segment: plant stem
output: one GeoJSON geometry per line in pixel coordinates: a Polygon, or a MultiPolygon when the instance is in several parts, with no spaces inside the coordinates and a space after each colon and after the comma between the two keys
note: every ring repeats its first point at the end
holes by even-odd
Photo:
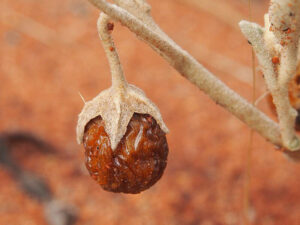
{"type": "Polygon", "coordinates": [[[97,23],[98,33],[105,51],[106,55],[108,59],[111,72],[112,80],[112,87],[116,88],[119,90],[125,90],[127,85],[127,82],[124,75],[121,63],[120,62],[119,57],[114,44],[111,34],[114,24],[109,22],[109,18],[106,14],[102,13],[100,15],[97,23]]]}
{"type": "Polygon", "coordinates": [[[256,54],[262,69],[266,83],[272,95],[274,103],[276,107],[277,112],[281,129],[281,134],[284,147],[290,150],[297,150],[300,146],[300,142],[297,137],[295,133],[294,126],[295,120],[297,113],[292,107],[289,100],[288,91],[289,80],[293,77],[294,72],[296,69],[296,63],[291,63],[296,60],[296,56],[290,52],[296,52],[296,47],[290,49],[288,46],[284,48],[281,53],[281,64],[279,73],[279,77],[278,77],[273,65],[272,60],[272,55],[269,51],[267,46],[264,40],[264,33],[263,28],[256,24],[245,21],[241,21],[240,24],[241,29],[246,38],[250,41],[256,54]],[[291,57],[295,57],[292,61],[291,57]]]}
{"type": "Polygon", "coordinates": [[[283,145],[288,149],[294,151],[300,149],[300,140],[295,131],[295,120],[298,112],[290,105],[289,90],[289,86],[291,79],[296,75],[297,60],[300,26],[300,1],[280,0],[272,0],[269,9],[269,15],[270,27],[266,27],[265,29],[271,29],[275,39],[275,43],[280,43],[280,63],[279,70],[274,71],[273,75],[276,79],[276,87],[271,89],[270,89],[277,112],[280,126],[283,145]]]}
{"type": "Polygon", "coordinates": [[[207,94],[218,104],[222,106],[264,137],[274,144],[280,146],[282,145],[279,126],[262,112],[255,107],[227,86],[210,72],[199,63],[190,55],[176,44],[173,42],[167,40],[164,36],[152,31],[151,29],[138,19],[123,9],[113,4],[111,4],[103,0],[88,0],[94,5],[110,16],[111,18],[120,22],[127,27],[139,37],[153,47],[161,52],[163,56],[177,71],[207,94]]]}
{"type": "Polygon", "coordinates": [[[295,73],[297,65],[297,46],[293,45],[294,44],[289,44],[282,49],[281,56],[281,63],[278,76],[278,86],[275,93],[273,93],[274,97],[274,102],[276,106],[279,120],[279,124],[281,128],[282,138],[283,144],[293,151],[299,148],[300,143],[299,139],[296,134],[294,126],[295,126],[295,120],[297,115],[297,111],[291,106],[289,98],[289,89],[288,91],[289,84],[295,73]]]}

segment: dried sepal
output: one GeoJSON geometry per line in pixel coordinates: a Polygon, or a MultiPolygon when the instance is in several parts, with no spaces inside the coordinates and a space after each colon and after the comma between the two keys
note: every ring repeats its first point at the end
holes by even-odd
{"type": "Polygon", "coordinates": [[[101,92],[100,94],[90,101],[85,103],[85,105],[79,116],[77,128],[77,139],[78,143],[82,143],[85,127],[89,121],[100,115],[105,124],[105,130],[110,139],[111,148],[114,150],[126,132],[127,126],[134,113],[149,114],[154,118],[162,130],[167,133],[168,129],[164,123],[158,108],[146,97],[143,91],[133,85],[128,84],[123,73],[122,67],[120,63],[118,55],[111,36],[111,33],[113,29],[113,24],[109,21],[109,17],[105,14],[101,12],[97,24],[98,32],[108,59],[111,71],[112,79],[112,87],[101,92]]]}
{"type": "Polygon", "coordinates": [[[153,102],[147,98],[142,90],[134,86],[129,84],[124,92],[118,92],[112,87],[101,92],[100,94],[90,101],[86,102],[81,113],[80,112],[78,121],[77,130],[77,139],[78,143],[82,143],[84,131],[86,125],[89,121],[98,116],[101,116],[105,123],[105,130],[110,137],[111,145],[112,149],[116,149],[119,142],[126,132],[127,126],[134,113],[148,114],[152,116],[157,122],[162,130],[166,133],[168,133],[168,129],[163,121],[159,110],[153,102]]]}

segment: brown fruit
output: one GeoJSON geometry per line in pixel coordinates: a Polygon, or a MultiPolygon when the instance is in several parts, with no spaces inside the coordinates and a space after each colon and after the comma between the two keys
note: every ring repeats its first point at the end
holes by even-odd
{"type": "Polygon", "coordinates": [[[134,114],[129,123],[125,134],[114,151],[111,148],[109,137],[105,131],[104,126],[104,122],[100,116],[93,119],[86,124],[83,140],[85,150],[86,166],[92,178],[98,182],[102,188],[108,191],[130,193],[135,194],[147,189],[157,182],[162,175],[167,164],[168,148],[167,142],[165,134],[152,116],[145,114],[134,114]]]}

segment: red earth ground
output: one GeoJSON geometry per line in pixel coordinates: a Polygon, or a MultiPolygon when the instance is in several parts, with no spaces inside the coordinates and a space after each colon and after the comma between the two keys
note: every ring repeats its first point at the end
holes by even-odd
{"type": "MultiPolygon", "coordinates": [[[[124,27],[116,24],[113,34],[128,81],[143,89],[149,98],[157,104],[170,131],[167,136],[170,150],[166,171],[160,181],[152,188],[138,195],[113,194],[102,190],[95,181],[90,178],[84,165],[84,148],[76,143],[75,130],[77,116],[83,105],[79,92],[88,100],[110,85],[109,67],[96,30],[96,22],[99,11],[84,0],[47,1],[27,0],[1,0],[0,11],[0,53],[0,133],[29,132],[56,147],[56,154],[45,154],[25,144],[12,148],[12,152],[19,165],[47,180],[56,198],[74,205],[77,209],[79,218],[76,224],[91,225],[109,224],[136,225],[164,224],[169,225],[196,224],[209,225],[222,224],[235,225],[242,224],[243,187],[245,178],[246,151],[249,145],[249,128],[211,100],[194,86],[182,77],[159,56],[124,27]]],[[[249,100],[252,96],[251,73],[251,48],[238,29],[237,21],[248,18],[248,1],[244,0],[200,0],[149,0],[154,18],[167,34],[233,89],[249,100]]],[[[251,206],[249,213],[252,225],[295,225],[300,223],[300,165],[287,160],[284,155],[255,133],[252,159],[251,206]]],[[[18,186],[16,181],[4,168],[0,166],[0,225],[47,225],[43,213],[43,205],[26,195],[18,186]]],[[[253,1],[253,20],[261,24],[268,5],[267,1],[253,1]]],[[[256,89],[258,97],[266,91],[263,81],[259,76],[256,89]]],[[[257,106],[273,118],[265,99],[257,106]]]]}

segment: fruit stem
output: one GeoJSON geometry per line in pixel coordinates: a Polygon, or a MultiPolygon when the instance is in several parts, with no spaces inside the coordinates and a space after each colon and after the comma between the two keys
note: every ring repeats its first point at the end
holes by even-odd
{"type": "Polygon", "coordinates": [[[210,98],[233,114],[238,118],[244,122],[250,127],[277,146],[282,146],[282,142],[280,134],[280,129],[277,123],[273,121],[265,114],[251,104],[231,89],[209,71],[187,52],[174,42],[152,29],[142,21],[124,9],[118,6],[103,0],[89,0],[92,4],[107,14],[113,19],[120,22],[123,25],[127,27],[156,51],[182,75],[204,92],[209,95],[210,98]]]}
{"type": "Polygon", "coordinates": [[[111,72],[112,80],[112,87],[119,91],[125,91],[125,90],[127,86],[127,82],[125,78],[118,54],[111,35],[114,25],[113,23],[109,21],[109,16],[101,12],[99,18],[97,22],[98,33],[105,51],[106,55],[108,59],[111,72]]]}

